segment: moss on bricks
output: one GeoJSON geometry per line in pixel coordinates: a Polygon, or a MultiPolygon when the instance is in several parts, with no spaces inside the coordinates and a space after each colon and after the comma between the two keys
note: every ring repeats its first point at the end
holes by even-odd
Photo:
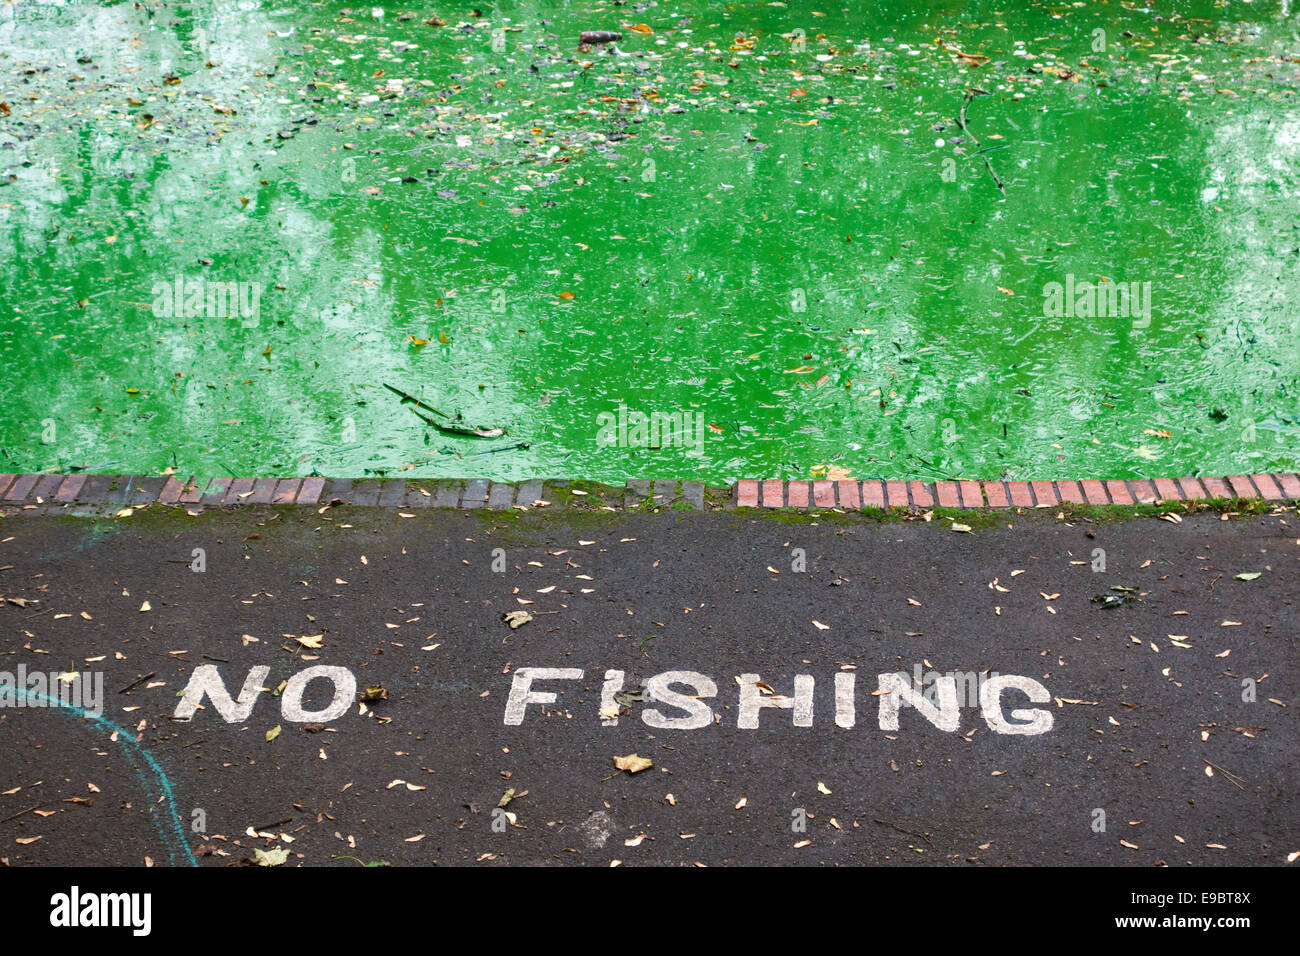
{"type": "Polygon", "coordinates": [[[1171,501],[1160,504],[1114,505],[1080,505],[1065,503],[1059,505],[1029,508],[989,508],[971,509],[938,507],[930,509],[879,508],[866,506],[856,511],[842,511],[838,509],[738,508],[731,512],[740,517],[794,525],[809,522],[835,522],[864,519],[880,523],[921,522],[947,527],[956,522],[975,530],[999,527],[1023,520],[1047,520],[1100,525],[1143,518],[1159,519],[1168,515],[1182,516],[1213,512],[1229,517],[1267,514],[1277,510],[1299,510],[1294,504],[1267,501],[1259,498],[1241,499],[1237,498],[1200,501],[1171,501]]]}

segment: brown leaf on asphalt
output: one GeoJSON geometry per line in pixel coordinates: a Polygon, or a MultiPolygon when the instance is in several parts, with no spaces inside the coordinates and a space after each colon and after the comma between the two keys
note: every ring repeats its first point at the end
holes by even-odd
{"type": "Polygon", "coordinates": [[[518,610],[503,613],[501,618],[512,630],[517,629],[527,623],[534,619],[533,615],[524,610],[518,610]]]}
{"type": "Polygon", "coordinates": [[[642,757],[635,753],[625,756],[616,756],[613,758],[616,768],[631,773],[636,773],[650,768],[654,765],[649,758],[642,757]]]}

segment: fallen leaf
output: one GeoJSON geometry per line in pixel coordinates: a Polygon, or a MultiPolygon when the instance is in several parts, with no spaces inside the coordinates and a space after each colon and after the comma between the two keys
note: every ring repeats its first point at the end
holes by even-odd
{"type": "Polygon", "coordinates": [[[534,619],[533,615],[524,610],[515,610],[503,614],[502,619],[512,630],[521,627],[534,619]]]}
{"type": "Polygon", "coordinates": [[[649,758],[641,757],[635,753],[625,756],[615,756],[613,759],[617,769],[626,771],[630,773],[636,773],[652,767],[653,763],[649,758]]]}
{"type": "Polygon", "coordinates": [[[286,862],[290,851],[285,847],[276,847],[266,852],[258,847],[254,850],[258,865],[268,867],[280,866],[286,862]]]}

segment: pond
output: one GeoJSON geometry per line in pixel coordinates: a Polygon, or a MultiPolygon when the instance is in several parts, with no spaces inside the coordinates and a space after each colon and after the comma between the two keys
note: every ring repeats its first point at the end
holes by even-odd
{"type": "Polygon", "coordinates": [[[0,469],[203,475],[650,478],[1126,478],[1298,470],[1300,456],[1300,18],[1287,2],[1058,3],[531,3],[402,7],[296,2],[96,3],[23,1],[0,9],[0,356],[11,382],[0,410],[0,469]],[[617,31],[615,42],[579,45],[581,32],[617,31]]]}

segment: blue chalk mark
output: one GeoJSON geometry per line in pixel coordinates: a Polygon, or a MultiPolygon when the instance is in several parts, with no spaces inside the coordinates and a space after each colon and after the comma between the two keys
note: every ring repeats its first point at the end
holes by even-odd
{"type": "Polygon", "coordinates": [[[198,867],[197,861],[190,848],[185,828],[177,811],[172,783],[155,757],[135,741],[135,734],[104,717],[95,715],[84,709],[24,688],[13,688],[17,693],[44,701],[54,707],[69,710],[86,719],[92,720],[110,731],[118,734],[117,742],[122,748],[150,799],[149,811],[151,822],[167,850],[170,865],[176,866],[178,852],[184,857],[184,865],[198,867]],[[169,819],[160,821],[155,817],[159,795],[164,798],[169,819]],[[141,765],[142,760],[154,774],[156,787],[151,785],[141,765]]]}

